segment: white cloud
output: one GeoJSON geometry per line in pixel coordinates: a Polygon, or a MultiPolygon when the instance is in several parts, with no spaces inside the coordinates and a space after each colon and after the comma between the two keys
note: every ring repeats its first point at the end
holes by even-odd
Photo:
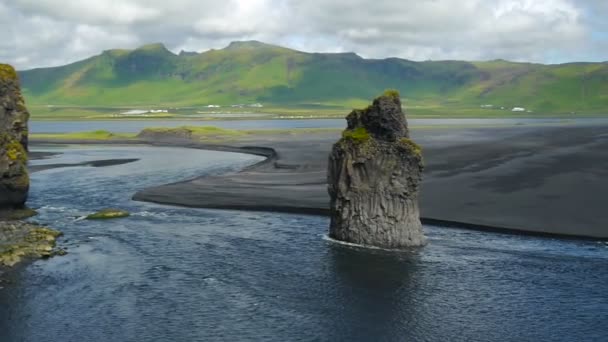
{"type": "Polygon", "coordinates": [[[11,0],[12,5],[19,10],[36,15],[48,16],[60,20],[86,22],[92,24],[132,24],[141,21],[158,19],[162,14],[161,12],[162,8],[145,6],[145,1],[131,1],[113,0],[93,1],[71,0],[11,0]]]}
{"type": "Polygon", "coordinates": [[[78,60],[111,48],[132,48],[145,43],[162,42],[175,51],[182,49],[198,51],[222,47],[232,40],[255,39],[310,51],[354,51],[366,57],[383,57],[394,56],[418,60],[433,59],[490,59],[499,58],[545,62],[559,62],[577,59],[596,59],[607,54],[608,43],[596,43],[608,27],[604,19],[608,13],[608,6],[604,0],[590,0],[584,3],[574,0],[400,0],[306,0],[227,0],[223,2],[200,0],[0,0],[0,30],[5,33],[0,41],[0,60],[15,64],[18,68],[57,65],[78,60]]]}
{"type": "Polygon", "coordinates": [[[564,0],[546,0],[542,2],[527,0],[498,0],[491,2],[480,0],[461,1],[455,0],[399,1],[377,1],[371,6],[368,0],[335,1],[324,6],[325,0],[310,0],[297,5],[297,13],[303,13],[302,19],[311,23],[321,34],[333,35],[347,47],[369,56],[380,57],[389,53],[416,59],[429,59],[461,58],[465,59],[508,58],[542,60],[547,51],[560,48],[566,51],[579,45],[587,33],[587,29],[580,20],[579,10],[564,0]],[[345,15],[336,16],[337,12],[345,15]]]}

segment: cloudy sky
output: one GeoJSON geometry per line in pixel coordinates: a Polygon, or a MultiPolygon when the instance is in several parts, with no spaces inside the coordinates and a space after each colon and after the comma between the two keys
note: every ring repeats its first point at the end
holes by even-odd
{"type": "Polygon", "coordinates": [[[224,0],[0,0],[0,62],[9,62],[20,69],[60,65],[79,60],[112,48],[133,48],[147,43],[162,42],[171,50],[205,51],[211,48],[221,48],[235,40],[258,40],[306,51],[327,52],[353,51],[365,57],[381,58],[393,56],[417,60],[463,59],[470,60],[504,59],[550,63],[574,61],[606,61],[608,57],[608,0],[224,0]]]}

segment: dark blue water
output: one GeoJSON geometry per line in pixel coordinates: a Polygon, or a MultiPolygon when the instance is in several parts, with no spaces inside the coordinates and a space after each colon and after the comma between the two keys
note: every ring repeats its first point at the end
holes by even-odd
{"type": "MultiPolygon", "coordinates": [[[[30,133],[55,133],[80,132],[98,130],[105,130],[117,133],[136,133],[145,128],[156,127],[177,127],[187,125],[213,126],[231,129],[281,129],[304,128],[344,128],[346,124],[345,119],[315,119],[293,120],[238,120],[226,121],[160,120],[141,120],[85,121],[30,121],[30,133]]],[[[551,118],[539,119],[516,118],[494,119],[410,119],[409,123],[413,126],[442,126],[446,125],[453,126],[490,125],[535,125],[558,124],[593,124],[608,123],[608,118],[587,118],[555,119],[551,118]]]]}
{"type": "Polygon", "coordinates": [[[608,246],[603,243],[525,237],[433,227],[424,227],[431,244],[424,248],[402,253],[363,249],[333,243],[324,238],[328,223],[324,217],[179,208],[132,202],[129,196],[142,187],[180,180],[202,174],[217,174],[233,171],[260,159],[245,155],[183,149],[128,147],[78,147],[68,149],[63,157],[49,162],[141,157],[140,162],[104,168],[79,168],[50,170],[33,174],[31,205],[41,208],[38,219],[66,233],[60,244],[68,248],[69,255],[38,262],[14,274],[12,282],[0,291],[0,341],[409,341],[608,341],[608,246]],[[82,221],[78,217],[107,206],[129,209],[134,214],[130,218],[111,221],[82,221]]]}

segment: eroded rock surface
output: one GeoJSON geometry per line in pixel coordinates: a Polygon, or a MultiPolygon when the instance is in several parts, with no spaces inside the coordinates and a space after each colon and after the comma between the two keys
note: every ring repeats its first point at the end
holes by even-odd
{"type": "Polygon", "coordinates": [[[25,106],[23,97],[20,91],[19,81],[16,72],[10,65],[0,64],[0,209],[22,208],[27,198],[29,187],[29,178],[27,170],[27,155],[28,133],[27,123],[29,118],[29,114],[25,106]]]}
{"type": "Polygon", "coordinates": [[[60,232],[44,227],[33,224],[17,221],[0,221],[0,269],[4,266],[11,267],[26,259],[47,258],[56,255],[62,255],[66,252],[60,249],[55,249],[55,244],[56,240],[61,234],[60,232]]]}
{"type": "Polygon", "coordinates": [[[16,221],[35,215],[35,211],[25,207],[29,188],[29,176],[27,170],[28,123],[29,113],[25,106],[16,71],[10,65],[0,64],[0,273],[3,267],[11,267],[24,260],[49,257],[57,254],[62,255],[65,251],[55,249],[55,241],[61,234],[60,232],[34,224],[16,221]]]}
{"type": "Polygon", "coordinates": [[[392,249],[424,245],[425,241],[421,225],[418,202],[419,186],[423,169],[423,162],[420,147],[410,140],[405,116],[402,110],[399,94],[395,91],[387,91],[385,94],[375,99],[372,105],[363,110],[355,110],[347,117],[348,127],[343,133],[343,137],[334,145],[329,158],[328,173],[328,189],[330,196],[330,236],[337,240],[364,245],[392,249]]]}

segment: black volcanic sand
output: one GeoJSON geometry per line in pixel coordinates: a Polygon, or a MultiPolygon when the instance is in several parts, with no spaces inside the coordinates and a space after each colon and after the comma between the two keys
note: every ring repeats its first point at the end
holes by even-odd
{"type": "MultiPolygon", "coordinates": [[[[32,165],[28,165],[28,170],[31,172],[37,172],[56,168],[75,167],[105,167],[125,164],[137,161],[140,159],[107,159],[103,160],[98,160],[75,163],[58,163],[50,164],[32,165]]],[[[31,151],[28,154],[28,160],[34,160],[49,159],[63,154],[59,152],[31,151]]],[[[39,144],[42,142],[34,142],[39,144]]],[[[56,141],[51,143],[58,143],[56,141]]]]}
{"type": "Polygon", "coordinates": [[[89,161],[77,163],[58,163],[54,164],[32,165],[28,166],[28,168],[31,172],[35,172],[42,171],[50,169],[70,167],[81,167],[85,166],[94,167],[103,167],[119,165],[125,164],[137,161],[140,159],[106,159],[102,160],[89,161]]]}
{"type": "Polygon", "coordinates": [[[28,158],[29,160],[33,160],[46,159],[54,157],[61,154],[61,153],[52,152],[38,151],[31,151],[29,152],[28,153],[28,158]]]}
{"type": "MultiPolygon", "coordinates": [[[[608,212],[604,198],[608,192],[608,126],[516,126],[496,128],[464,128],[412,129],[412,137],[423,146],[426,168],[421,197],[422,216],[427,223],[457,223],[461,226],[480,229],[510,230],[531,233],[551,234],[608,239],[608,212]]],[[[326,214],[328,209],[328,196],[326,190],[326,164],[331,145],[339,138],[337,133],[262,136],[234,142],[231,147],[217,147],[167,138],[164,144],[248,152],[243,146],[270,147],[253,152],[270,157],[265,161],[238,173],[214,177],[206,177],[147,189],[136,194],[135,200],[194,207],[273,211],[319,214],[326,214]]]]}

